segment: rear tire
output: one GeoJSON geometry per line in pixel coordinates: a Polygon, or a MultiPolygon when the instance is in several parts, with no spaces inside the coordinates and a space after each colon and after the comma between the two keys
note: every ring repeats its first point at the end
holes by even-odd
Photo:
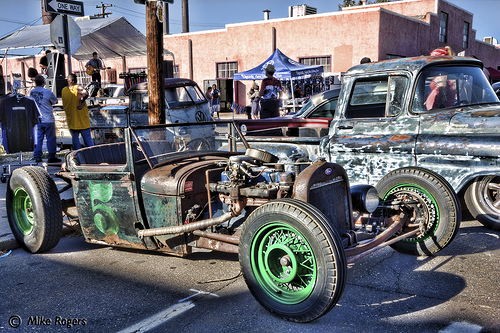
{"type": "Polygon", "coordinates": [[[443,177],[432,171],[416,167],[407,167],[395,170],[386,175],[376,186],[380,196],[384,200],[389,202],[395,199],[406,201],[414,209],[416,222],[423,222],[423,229],[414,237],[405,239],[391,245],[395,249],[400,252],[417,255],[431,255],[443,249],[451,242],[458,232],[461,220],[461,209],[458,197],[451,186],[443,177]]]}
{"type": "Polygon", "coordinates": [[[496,176],[485,176],[476,178],[472,184],[467,189],[465,193],[464,198],[467,207],[472,216],[489,229],[496,230],[500,230],[500,209],[498,205],[500,201],[500,177],[496,176]]]}
{"type": "Polygon", "coordinates": [[[243,275],[250,291],[261,305],[269,311],[284,319],[297,322],[308,322],[320,317],[333,308],[342,294],[345,284],[347,267],[345,253],[338,233],[333,229],[325,216],[315,207],[302,201],[291,199],[281,199],[270,202],[259,207],[250,215],[243,225],[239,248],[239,257],[243,275]]]}
{"type": "Polygon", "coordinates": [[[12,231],[16,239],[30,252],[35,253],[47,251],[56,246],[61,236],[62,228],[62,210],[61,203],[57,187],[49,174],[42,167],[28,166],[13,170],[7,185],[6,200],[6,207],[9,223],[12,231]]]}

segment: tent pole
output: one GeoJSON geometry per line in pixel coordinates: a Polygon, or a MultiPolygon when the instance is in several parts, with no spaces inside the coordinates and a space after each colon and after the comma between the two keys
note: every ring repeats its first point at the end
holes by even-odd
{"type": "Polygon", "coordinates": [[[296,112],[296,103],[294,95],[294,91],[293,80],[291,76],[290,80],[291,86],[291,92],[293,104],[293,111],[296,112]]]}
{"type": "Polygon", "coordinates": [[[7,95],[8,87],[7,89],[8,84],[7,79],[8,75],[7,68],[8,70],[7,57],[8,49],[10,48],[7,48],[4,55],[5,63],[5,72],[4,87],[4,91],[5,95],[7,95]]]}

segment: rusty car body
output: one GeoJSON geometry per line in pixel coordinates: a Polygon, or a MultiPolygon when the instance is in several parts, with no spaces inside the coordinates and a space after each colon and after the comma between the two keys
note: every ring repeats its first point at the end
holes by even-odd
{"type": "MultiPolygon", "coordinates": [[[[482,71],[482,63],[476,59],[464,57],[417,57],[382,61],[357,65],[345,73],[335,115],[331,121],[328,134],[320,138],[322,131],[303,130],[292,132],[288,129],[281,132],[285,135],[269,138],[254,136],[249,129],[247,139],[255,146],[278,155],[284,160],[315,160],[319,158],[342,165],[346,170],[352,183],[376,184],[385,176],[397,168],[415,166],[436,172],[447,180],[465,203],[472,216],[489,228],[500,231],[500,103],[482,71]],[[442,88],[435,85],[439,79],[446,83],[442,88]],[[295,132],[295,136],[287,135],[295,132]]],[[[259,125],[246,122],[244,128],[257,129],[259,125]]]]}
{"type": "Polygon", "coordinates": [[[28,166],[14,170],[7,185],[6,204],[10,226],[16,238],[30,252],[48,251],[58,244],[64,216],[78,222],[86,241],[113,246],[162,252],[185,257],[198,248],[238,254],[244,278],[251,292],[263,307],[282,318],[293,321],[306,322],[318,318],[333,308],[343,291],[346,280],[347,264],[388,245],[400,251],[417,255],[431,255],[446,247],[457,234],[460,224],[460,203],[451,186],[438,175],[418,168],[404,168],[396,170],[386,178],[385,185],[388,194],[381,201],[374,187],[369,185],[350,186],[346,172],[340,165],[324,161],[280,163],[275,155],[251,147],[233,121],[210,122],[145,126],[125,129],[125,142],[98,145],[74,151],[66,156],[66,164],[57,175],[69,185],[59,191],[50,175],[42,167],[28,166]],[[74,200],[61,201],[59,192],[71,189],[74,200]]]}

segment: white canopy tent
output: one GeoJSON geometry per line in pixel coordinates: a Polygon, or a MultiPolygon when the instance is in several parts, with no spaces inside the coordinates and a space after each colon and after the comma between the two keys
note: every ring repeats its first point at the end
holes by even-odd
{"type": "MultiPolygon", "coordinates": [[[[133,56],[144,56],[147,54],[146,49],[146,37],[134,27],[123,17],[118,17],[114,18],[90,19],[80,19],[76,20],[76,24],[80,27],[82,45],[72,57],[80,61],[87,60],[92,58],[92,53],[97,52],[101,58],[111,58],[133,56]]],[[[53,47],[50,34],[50,24],[38,26],[27,26],[1,39],[0,40],[0,54],[4,54],[4,60],[7,61],[8,54],[13,50],[25,49],[24,54],[38,54],[41,48],[46,48],[53,47]],[[26,49],[31,49],[33,53],[26,53],[26,49]]],[[[5,61],[5,67],[4,76],[8,77],[7,68],[7,64],[5,61]]],[[[7,91],[7,84],[4,84],[5,92],[7,91]]]]}
{"type": "MultiPolygon", "coordinates": [[[[73,57],[79,60],[91,59],[93,52],[97,52],[102,58],[108,58],[130,56],[141,56],[146,55],[146,37],[134,27],[123,17],[111,18],[80,20],[75,21],[81,29],[82,45],[73,57]]],[[[0,40],[0,52],[4,53],[8,50],[34,48],[44,48],[53,46],[50,37],[50,25],[42,25],[40,26],[27,26],[1,39],[0,40]]]]}

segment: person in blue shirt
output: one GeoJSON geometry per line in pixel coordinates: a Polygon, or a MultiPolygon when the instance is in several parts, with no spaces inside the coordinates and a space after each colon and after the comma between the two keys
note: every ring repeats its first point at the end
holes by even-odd
{"type": "Polygon", "coordinates": [[[34,150],[33,156],[36,162],[42,162],[42,148],[44,137],[47,141],[48,158],[47,163],[58,163],[62,160],[56,157],[56,131],[55,120],[53,112],[53,105],[57,103],[57,98],[51,90],[44,88],[45,83],[45,79],[43,75],[37,75],[34,80],[36,87],[30,91],[30,97],[33,98],[41,114],[41,121],[37,126],[37,133],[36,146],[34,150]]]}

